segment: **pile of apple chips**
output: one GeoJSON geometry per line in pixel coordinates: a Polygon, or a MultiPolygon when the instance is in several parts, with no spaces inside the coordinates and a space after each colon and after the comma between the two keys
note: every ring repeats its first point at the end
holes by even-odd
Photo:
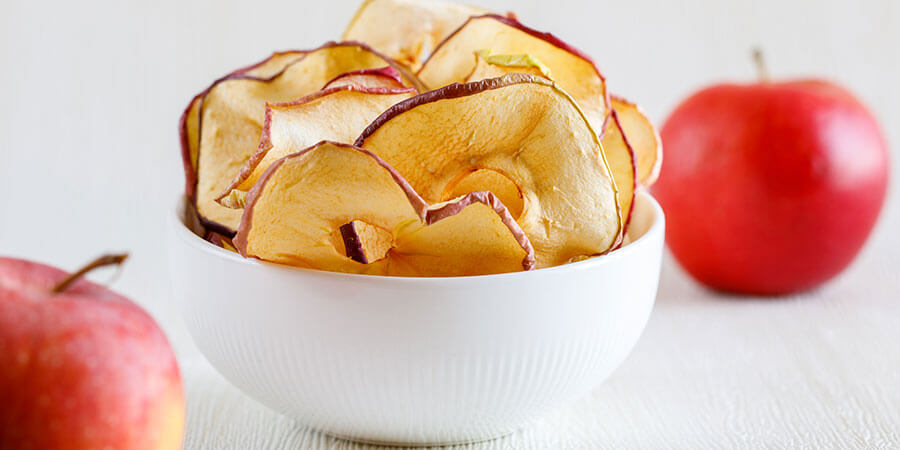
{"type": "Polygon", "coordinates": [[[631,213],[635,189],[654,180],[661,160],[660,140],[653,126],[635,104],[608,94],[606,81],[589,57],[550,34],[530,29],[513,18],[454,4],[409,0],[367,0],[353,18],[341,42],[330,42],[312,50],[278,52],[262,62],[225,75],[191,100],[180,122],[187,194],[211,243],[270,262],[331,271],[398,276],[459,276],[509,272],[554,266],[608,252],[621,244],[631,213]]]}

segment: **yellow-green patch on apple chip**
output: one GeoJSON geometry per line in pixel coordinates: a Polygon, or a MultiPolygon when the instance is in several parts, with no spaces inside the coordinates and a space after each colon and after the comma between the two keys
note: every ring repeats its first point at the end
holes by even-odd
{"type": "Polygon", "coordinates": [[[480,50],[475,53],[475,65],[472,72],[468,75],[465,81],[475,81],[483,79],[498,77],[510,73],[525,73],[553,80],[550,69],[536,58],[527,54],[491,54],[489,50],[480,50]]]}
{"type": "MultiPolygon", "coordinates": [[[[515,72],[502,77],[448,86],[416,96],[391,107],[363,132],[355,144],[380,156],[403,175],[423,198],[430,203],[442,201],[447,192],[461,193],[452,187],[461,177],[479,170],[489,170],[508,178],[525,200],[517,221],[534,246],[537,268],[562,264],[576,256],[602,254],[619,242],[622,229],[615,184],[596,133],[575,100],[558,86],[547,79],[515,72]]],[[[494,191],[493,186],[472,183],[470,188],[480,191],[494,191]]],[[[501,186],[503,192],[512,192],[508,186],[501,186]]]]}
{"type": "Polygon", "coordinates": [[[476,59],[472,56],[475,51],[488,50],[493,54],[504,55],[526,55],[537,60],[549,70],[555,82],[578,102],[598,133],[602,133],[610,108],[605,79],[588,56],[549,33],[543,33],[525,26],[513,18],[496,15],[485,15],[471,18],[437,47],[418,72],[419,79],[428,87],[435,88],[466,80],[476,68],[476,59]]]}

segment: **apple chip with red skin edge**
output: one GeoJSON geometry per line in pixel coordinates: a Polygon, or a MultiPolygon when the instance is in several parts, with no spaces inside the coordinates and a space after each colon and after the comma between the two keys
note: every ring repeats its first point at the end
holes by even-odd
{"type": "Polygon", "coordinates": [[[405,88],[401,74],[393,67],[388,66],[383,68],[373,69],[364,69],[341,74],[329,81],[323,86],[323,90],[330,88],[351,85],[370,88],[405,88]]]}
{"type": "Polygon", "coordinates": [[[633,148],[637,167],[637,178],[639,183],[644,186],[649,186],[653,184],[658,176],[662,161],[662,141],[658,131],[643,111],[639,106],[623,98],[616,96],[612,96],[612,106],[617,111],[620,124],[624,134],[633,148]]]}
{"type": "Polygon", "coordinates": [[[325,141],[305,150],[285,157],[272,164],[248,194],[246,208],[234,242],[240,254],[273,262],[317,269],[354,273],[411,276],[441,275],[445,276],[503,272],[533,268],[533,253],[526,237],[499,201],[487,193],[462,198],[448,204],[430,208],[398,173],[370,151],[348,145],[325,141]],[[465,255],[481,255],[485,261],[473,265],[465,255]],[[396,236],[391,245],[384,245],[385,236],[396,236]],[[381,241],[369,246],[368,238],[381,241]],[[423,258],[432,264],[420,263],[423,258]]]}
{"type": "Polygon", "coordinates": [[[429,206],[425,215],[425,225],[413,230],[409,225],[399,232],[390,255],[391,263],[388,275],[411,276],[469,276],[513,272],[533,269],[535,265],[534,252],[530,242],[507,209],[491,192],[481,191],[470,193],[452,200],[429,206]]]}
{"type": "Polygon", "coordinates": [[[472,56],[475,51],[488,50],[493,54],[516,55],[527,55],[540,61],[551,73],[555,82],[579,103],[597,133],[602,134],[610,108],[605,79],[590,57],[551,34],[534,30],[509,17],[489,14],[470,18],[463,25],[444,40],[424,63],[418,73],[419,79],[427,86],[433,88],[464,81],[475,70],[477,61],[472,56]]]}
{"type": "MultiPolygon", "coordinates": [[[[501,175],[524,197],[523,211],[516,219],[535,249],[537,268],[562,264],[577,256],[603,254],[620,242],[622,227],[615,185],[596,133],[575,100],[552,81],[526,74],[514,73],[502,77],[448,86],[416,96],[391,107],[363,132],[355,144],[378,155],[402,174],[425,200],[432,203],[443,201],[447,192],[459,193],[453,185],[469,174],[489,170],[501,175]]],[[[471,190],[494,191],[492,185],[472,185],[471,190]]],[[[513,191],[505,187],[499,191],[513,191]]]]}
{"type": "Polygon", "coordinates": [[[390,106],[413,96],[416,91],[410,87],[393,88],[375,87],[370,88],[349,84],[323,89],[293,102],[266,104],[264,124],[257,150],[243,165],[234,180],[225,188],[217,199],[223,205],[234,208],[244,207],[239,200],[243,193],[237,192],[230,196],[234,190],[243,191],[249,190],[270,164],[279,159],[323,140],[351,143],[368,124],[390,106]]]}
{"type": "Polygon", "coordinates": [[[232,235],[240,220],[240,212],[220,205],[215,200],[238,172],[242,164],[257,148],[258,138],[263,125],[266,102],[281,102],[294,100],[315,91],[339,74],[362,69],[392,66],[402,74],[406,83],[416,86],[420,85],[417,80],[395,62],[372,50],[364,44],[352,42],[330,42],[316,50],[278,53],[272,59],[229,75],[217,81],[199,97],[199,103],[190,105],[182,122],[186,130],[184,134],[186,173],[190,181],[192,170],[196,166],[196,181],[191,192],[200,218],[208,228],[226,235],[232,235]],[[198,143],[196,149],[192,151],[192,141],[198,143]]]}
{"type": "MultiPolygon", "coordinates": [[[[198,161],[200,110],[203,98],[209,90],[209,88],[194,96],[182,114],[179,123],[179,134],[181,145],[186,185],[184,194],[193,202],[197,176],[196,171],[198,161]]],[[[255,64],[238,69],[217,80],[213,85],[225,79],[241,76],[263,78],[274,76],[287,65],[306,55],[307,51],[297,50],[275,52],[269,57],[255,64]]]]}
{"type": "MultiPolygon", "coordinates": [[[[623,235],[627,232],[628,221],[630,217],[636,184],[636,170],[635,153],[623,132],[620,121],[614,109],[604,131],[601,140],[604,153],[617,186],[619,203],[623,222],[623,235]]],[[[550,70],[536,58],[526,54],[512,55],[492,55],[485,51],[477,51],[476,55],[476,67],[467,79],[474,80],[500,76],[509,73],[527,73],[553,80],[550,70]]],[[[628,104],[637,111],[634,105],[628,104]]]]}
{"type": "Polygon", "coordinates": [[[344,32],[343,39],[365,42],[381,52],[415,70],[419,68],[421,63],[442,40],[471,16],[484,14],[489,12],[480,8],[433,0],[366,0],[362,4],[344,32]]]}
{"type": "Polygon", "coordinates": [[[613,110],[605,133],[601,141],[612,174],[617,187],[617,197],[623,225],[623,235],[627,235],[627,231],[633,208],[635,190],[637,186],[635,156],[632,148],[627,138],[622,130],[617,111],[613,110]]]}

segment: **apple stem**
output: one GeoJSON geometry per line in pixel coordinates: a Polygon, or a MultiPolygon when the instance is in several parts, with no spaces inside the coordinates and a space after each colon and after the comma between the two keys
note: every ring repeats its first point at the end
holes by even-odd
{"type": "Polygon", "coordinates": [[[764,57],[763,53],[761,49],[757,47],[753,49],[752,54],[754,62],[756,66],[759,78],[763,82],[768,82],[770,79],[769,73],[764,57]]]}
{"type": "Polygon", "coordinates": [[[112,265],[121,265],[127,258],[129,254],[125,253],[123,254],[109,254],[101,256],[86,265],[77,271],[71,274],[59,282],[52,288],[51,292],[56,293],[60,293],[64,291],[73,283],[89,272],[97,268],[112,265]]]}

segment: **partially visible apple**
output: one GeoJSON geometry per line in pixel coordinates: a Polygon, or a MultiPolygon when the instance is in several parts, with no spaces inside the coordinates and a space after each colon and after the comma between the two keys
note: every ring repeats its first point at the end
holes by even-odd
{"type": "Polygon", "coordinates": [[[667,213],[667,244],[681,265],[698,280],[716,289],[754,294],[784,294],[812,288],[840,273],[853,259],[867,239],[883,204],[888,178],[888,157],[886,144],[875,118],[849,91],[823,80],[772,82],[765,80],[757,83],[716,85],[698,92],[679,105],[666,122],[661,133],[666,149],[666,161],[653,191],[667,213]]]}
{"type": "Polygon", "coordinates": [[[71,276],[53,267],[17,259],[0,258],[0,449],[73,449],[172,450],[180,448],[185,415],[185,408],[180,375],[173,353],[164,335],[150,316],[126,298],[104,287],[80,278],[87,270],[104,265],[121,263],[125,255],[103,257],[71,276]]]}

